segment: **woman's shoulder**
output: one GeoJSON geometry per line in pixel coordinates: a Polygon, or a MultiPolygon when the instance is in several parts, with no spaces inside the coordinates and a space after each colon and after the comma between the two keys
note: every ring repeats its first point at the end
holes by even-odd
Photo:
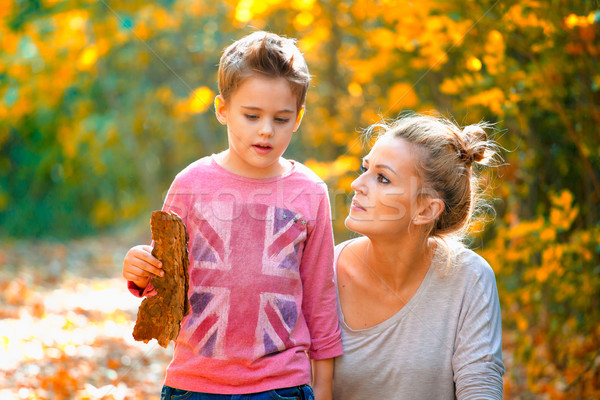
{"type": "Polygon", "coordinates": [[[495,275],[494,271],[486,259],[472,250],[462,246],[460,249],[449,250],[455,253],[451,256],[452,261],[448,275],[449,278],[460,278],[468,282],[480,282],[487,284],[495,283],[495,275]]]}
{"type": "Polygon", "coordinates": [[[361,238],[352,238],[347,240],[346,240],[336,245],[334,249],[334,261],[337,262],[344,249],[350,245],[350,244],[355,245],[359,244],[359,242],[361,238]]]}

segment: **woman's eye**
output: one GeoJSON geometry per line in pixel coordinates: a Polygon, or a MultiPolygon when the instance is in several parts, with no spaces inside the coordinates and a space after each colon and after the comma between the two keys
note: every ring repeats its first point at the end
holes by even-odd
{"type": "Polygon", "coordinates": [[[384,176],[385,175],[379,174],[377,176],[377,181],[381,183],[387,184],[390,183],[389,179],[384,176]]]}
{"type": "Polygon", "coordinates": [[[369,169],[364,166],[360,166],[360,172],[361,174],[366,172],[366,171],[369,169]]]}

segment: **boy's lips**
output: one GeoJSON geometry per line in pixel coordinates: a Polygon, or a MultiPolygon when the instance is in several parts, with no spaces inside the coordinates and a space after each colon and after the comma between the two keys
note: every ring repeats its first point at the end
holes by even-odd
{"type": "Polygon", "coordinates": [[[268,154],[273,148],[271,144],[267,143],[257,143],[252,145],[256,152],[260,154],[268,154]]]}

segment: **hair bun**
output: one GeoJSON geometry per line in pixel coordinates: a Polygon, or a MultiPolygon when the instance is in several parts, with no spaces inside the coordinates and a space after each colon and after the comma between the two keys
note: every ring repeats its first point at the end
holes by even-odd
{"type": "Polygon", "coordinates": [[[464,147],[460,152],[461,159],[468,165],[470,165],[474,162],[480,162],[486,158],[487,140],[487,135],[481,126],[477,125],[470,125],[463,128],[462,133],[464,143],[464,147]]]}

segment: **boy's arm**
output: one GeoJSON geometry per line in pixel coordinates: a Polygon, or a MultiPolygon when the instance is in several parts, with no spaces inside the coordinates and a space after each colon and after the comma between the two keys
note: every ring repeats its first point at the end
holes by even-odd
{"type": "MultiPolygon", "coordinates": [[[[156,294],[156,292],[151,281],[153,275],[164,276],[162,269],[162,263],[152,255],[152,251],[154,242],[150,245],[141,245],[131,248],[126,255],[124,261],[122,275],[128,282],[128,288],[131,293],[138,297],[150,297],[156,294]]],[[[190,199],[191,195],[187,188],[185,182],[188,180],[180,177],[181,173],[175,179],[171,185],[168,192],[161,211],[170,212],[175,212],[180,216],[186,225],[187,216],[186,212],[190,199]]]]}
{"type": "Polygon", "coordinates": [[[333,357],[328,359],[318,360],[312,360],[313,373],[312,376],[312,386],[315,396],[315,400],[332,400],[332,384],[334,364],[333,357]]]}
{"type": "Polygon", "coordinates": [[[152,275],[164,276],[164,271],[162,271],[162,263],[152,255],[152,246],[140,245],[132,248],[128,251],[124,259],[122,275],[127,281],[131,282],[134,286],[128,285],[131,289],[137,289],[136,291],[139,296],[146,292],[152,275]]]}
{"type": "Polygon", "coordinates": [[[342,355],[341,334],[338,321],[336,291],[333,278],[333,234],[329,201],[326,188],[323,184],[310,188],[318,196],[313,196],[313,212],[310,218],[306,240],[300,266],[300,272],[303,290],[302,310],[309,330],[311,341],[311,346],[309,350],[309,357],[313,360],[329,359],[342,355]]]}

